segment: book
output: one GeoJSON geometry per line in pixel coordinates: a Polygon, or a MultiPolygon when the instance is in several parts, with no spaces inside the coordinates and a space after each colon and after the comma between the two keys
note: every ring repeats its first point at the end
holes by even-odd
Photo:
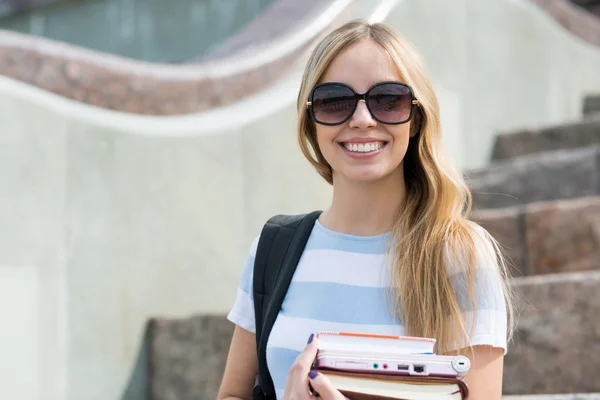
{"type": "Polygon", "coordinates": [[[319,341],[319,348],[329,351],[334,351],[338,350],[349,351],[374,353],[382,351],[388,352],[408,354],[433,354],[436,340],[432,338],[428,338],[405,336],[398,336],[362,333],[346,332],[335,332],[325,331],[319,333],[317,337],[319,341]]]}
{"type": "Polygon", "coordinates": [[[382,400],[386,399],[393,400],[465,400],[468,395],[468,388],[465,382],[455,378],[439,378],[420,376],[416,377],[400,376],[389,376],[373,374],[359,374],[327,370],[319,370],[320,374],[326,376],[339,391],[351,400],[382,400]]]}

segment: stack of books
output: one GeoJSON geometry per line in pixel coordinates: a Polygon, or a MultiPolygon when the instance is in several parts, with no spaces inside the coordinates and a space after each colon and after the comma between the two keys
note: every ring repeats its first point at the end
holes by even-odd
{"type": "Polygon", "coordinates": [[[461,356],[444,356],[434,354],[435,339],[399,336],[392,336],[354,333],[322,332],[318,335],[319,341],[319,350],[313,367],[329,379],[336,388],[351,400],[465,400],[468,395],[468,387],[462,379],[468,371],[470,363],[468,358],[461,356]]]}

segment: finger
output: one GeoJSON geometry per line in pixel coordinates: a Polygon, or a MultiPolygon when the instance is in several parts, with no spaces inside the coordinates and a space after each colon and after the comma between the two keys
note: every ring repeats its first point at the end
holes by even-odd
{"type": "Polygon", "coordinates": [[[345,396],[333,386],[330,380],[325,376],[313,370],[308,373],[310,385],[317,394],[324,400],[344,400],[345,396]]]}
{"type": "Polygon", "coordinates": [[[308,340],[307,344],[305,348],[296,359],[296,363],[302,366],[302,372],[304,376],[308,373],[317,354],[318,348],[318,339],[312,333],[308,340]]]}
{"type": "Polygon", "coordinates": [[[318,342],[315,336],[311,334],[308,341],[307,345],[300,355],[296,359],[290,371],[294,375],[293,379],[297,385],[306,385],[307,375],[311,368],[314,360],[316,356],[318,349],[318,342]]]}
{"type": "Polygon", "coordinates": [[[308,339],[307,344],[303,352],[299,355],[298,359],[301,363],[309,365],[309,369],[316,356],[318,349],[318,341],[317,337],[312,333],[308,339]]]}

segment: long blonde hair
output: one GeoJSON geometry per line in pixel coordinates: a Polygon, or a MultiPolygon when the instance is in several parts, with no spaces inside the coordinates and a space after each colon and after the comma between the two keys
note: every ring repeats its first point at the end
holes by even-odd
{"type": "Polygon", "coordinates": [[[443,353],[468,347],[476,318],[478,295],[482,290],[477,284],[477,266],[484,263],[499,273],[507,311],[509,340],[512,335],[514,324],[513,296],[508,283],[508,271],[500,248],[495,240],[482,228],[467,219],[471,209],[471,195],[462,175],[444,155],[441,145],[441,131],[438,101],[432,86],[425,74],[418,55],[414,48],[386,24],[370,24],[361,20],[355,20],[344,25],[326,36],[315,48],[306,66],[297,102],[298,114],[298,140],[303,154],[328,183],[333,184],[332,170],[318,147],[315,124],[309,116],[305,105],[312,87],[319,83],[334,58],[352,44],[365,39],[372,40],[386,50],[403,81],[412,87],[420,104],[418,126],[410,127],[419,131],[411,140],[404,159],[404,174],[407,194],[392,231],[388,254],[392,266],[390,287],[395,311],[408,335],[437,338],[437,352],[443,353]],[[463,278],[459,289],[451,279],[457,272],[463,278]],[[461,289],[468,296],[456,295],[461,289]],[[460,311],[473,310],[473,314],[460,311]]]}

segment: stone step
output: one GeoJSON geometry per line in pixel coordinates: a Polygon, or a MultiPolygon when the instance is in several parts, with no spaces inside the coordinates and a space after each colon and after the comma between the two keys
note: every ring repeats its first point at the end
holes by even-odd
{"type": "Polygon", "coordinates": [[[587,96],[584,100],[583,113],[585,116],[600,113],[600,95],[594,95],[592,96],[587,96]]]}
{"type": "Polygon", "coordinates": [[[151,400],[208,399],[215,399],[221,382],[227,355],[234,327],[223,315],[205,315],[179,319],[156,318],[151,320],[148,325],[149,334],[148,357],[148,376],[150,395],[151,400]]]}
{"type": "MultiPolygon", "coordinates": [[[[524,155],[547,151],[578,148],[585,147],[591,145],[600,144],[600,116],[591,116],[585,120],[546,127],[538,129],[527,129],[520,131],[511,133],[501,134],[496,137],[492,152],[492,161],[505,160],[524,155]]],[[[592,114],[595,107],[600,113],[600,96],[595,98],[591,97],[587,98],[584,106],[585,112],[592,114]]]]}
{"type": "Polygon", "coordinates": [[[562,272],[588,270],[600,267],[600,212],[600,195],[575,199],[533,203],[529,205],[492,210],[484,210],[473,213],[473,219],[489,231],[503,247],[514,265],[513,275],[532,275],[562,272]]]}
{"type": "Polygon", "coordinates": [[[574,198],[600,194],[600,144],[581,149],[553,151],[518,157],[508,161],[496,163],[482,169],[470,171],[466,173],[467,182],[472,190],[474,207],[480,209],[499,208],[526,204],[539,201],[574,198]]]}
{"type": "Polygon", "coordinates": [[[582,393],[600,392],[600,380],[596,378],[600,367],[600,271],[581,272],[514,278],[513,286],[524,303],[518,322],[518,330],[505,358],[503,385],[505,394],[582,393]]]}
{"type": "MultiPolygon", "coordinates": [[[[512,284],[522,302],[517,334],[507,353],[504,371],[504,394],[551,393],[587,393],[600,391],[600,380],[595,379],[596,371],[600,371],[600,271],[581,272],[514,278],[512,284]]],[[[149,325],[149,380],[152,400],[198,399],[215,399],[221,381],[233,329],[232,324],[221,315],[176,319],[154,318],[149,325]]],[[[595,397],[569,397],[538,397],[539,400],[591,399],[595,397]]]]}

